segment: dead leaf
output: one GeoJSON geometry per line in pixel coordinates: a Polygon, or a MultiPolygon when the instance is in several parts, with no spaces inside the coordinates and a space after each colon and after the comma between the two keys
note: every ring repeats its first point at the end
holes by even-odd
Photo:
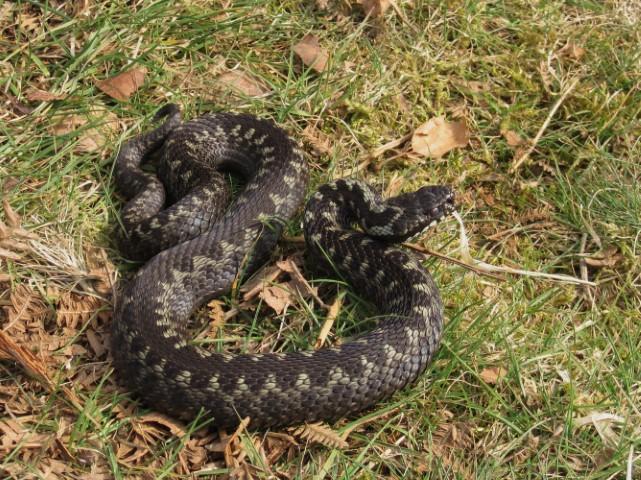
{"type": "Polygon", "coordinates": [[[361,0],[360,3],[366,15],[369,15],[374,18],[382,15],[391,5],[391,0],[361,0]]]}
{"type": "Polygon", "coordinates": [[[90,108],[88,112],[80,114],[72,114],[67,116],[60,122],[51,128],[51,133],[58,136],[65,135],[80,130],[80,134],[76,149],[79,152],[92,152],[103,148],[111,137],[115,135],[120,128],[118,117],[103,106],[96,105],[90,108]]]}
{"type": "Polygon", "coordinates": [[[322,48],[321,49],[318,37],[312,34],[307,34],[302,38],[300,42],[293,47],[293,50],[305,64],[321,74],[326,69],[329,56],[328,51],[322,48]]]}
{"type": "Polygon", "coordinates": [[[30,101],[34,102],[39,101],[46,102],[65,99],[68,96],[65,94],[56,94],[43,90],[34,87],[27,90],[25,97],[30,101]]]}
{"type": "Polygon", "coordinates": [[[317,423],[315,424],[306,424],[295,429],[293,433],[301,438],[306,439],[311,442],[320,444],[332,448],[348,448],[348,443],[335,432],[328,427],[321,423],[317,423]]]}
{"type": "Polygon", "coordinates": [[[448,122],[442,117],[437,117],[431,119],[417,128],[412,137],[412,148],[414,152],[432,158],[439,158],[451,150],[457,147],[463,147],[467,145],[469,141],[469,134],[466,125],[463,121],[448,122]]]}
{"type": "Polygon", "coordinates": [[[313,150],[316,155],[325,155],[331,153],[331,141],[327,135],[310,124],[303,130],[302,135],[303,139],[311,146],[313,150]]]}
{"type": "Polygon", "coordinates": [[[482,380],[486,383],[491,384],[496,384],[507,374],[507,370],[502,367],[489,367],[491,368],[486,368],[481,371],[480,376],[482,380]]]}
{"type": "MultiPolygon", "coordinates": [[[[233,454],[232,450],[241,433],[246,429],[250,422],[250,417],[245,417],[240,423],[235,431],[229,438],[225,446],[224,452],[224,456],[225,462],[228,468],[238,468],[238,462],[233,454]]],[[[240,445],[242,446],[242,442],[240,445]]]]}
{"type": "Polygon", "coordinates": [[[223,303],[218,300],[211,300],[207,305],[208,309],[208,316],[210,320],[210,326],[212,330],[216,328],[220,328],[224,326],[225,322],[225,316],[223,308],[222,309],[223,303]]]}
{"type": "Polygon", "coordinates": [[[557,53],[559,57],[565,57],[570,58],[574,60],[579,60],[583,57],[586,52],[585,48],[582,47],[572,41],[568,41],[557,53]]]}
{"type": "Polygon", "coordinates": [[[249,74],[237,70],[233,70],[224,73],[216,77],[216,81],[220,84],[235,91],[250,97],[258,97],[263,96],[269,92],[269,89],[261,82],[249,74]]]}
{"type": "Polygon", "coordinates": [[[86,295],[82,295],[72,292],[67,291],[59,299],[56,310],[56,321],[59,326],[64,326],[68,328],[75,329],[81,324],[86,323],[102,304],[101,300],[95,297],[86,295]]]}
{"type": "Polygon", "coordinates": [[[611,447],[618,444],[619,440],[619,435],[614,431],[614,427],[618,427],[626,423],[625,419],[621,416],[607,412],[592,412],[587,415],[574,419],[574,428],[581,428],[587,425],[592,425],[606,444],[611,447]]]}
{"type": "Polygon", "coordinates": [[[55,391],[55,384],[51,378],[44,363],[30,351],[18,344],[8,335],[4,331],[0,330],[0,351],[4,358],[12,358],[31,376],[35,378],[41,383],[50,391],[55,391]]]}
{"type": "Polygon", "coordinates": [[[293,303],[292,292],[284,285],[280,284],[280,285],[265,286],[259,294],[259,297],[264,300],[266,304],[272,308],[277,314],[281,314],[287,307],[293,303]]]}
{"type": "Polygon", "coordinates": [[[291,257],[284,260],[276,262],[276,265],[282,270],[290,275],[291,279],[289,284],[294,292],[298,292],[299,295],[304,298],[313,298],[318,304],[320,306],[327,309],[328,307],[318,295],[318,288],[311,286],[301,272],[294,259],[291,257]]]}
{"type": "Polygon", "coordinates": [[[49,315],[49,308],[37,291],[25,285],[18,285],[10,294],[9,298],[10,302],[9,306],[4,307],[4,312],[8,320],[7,324],[3,326],[3,330],[7,331],[10,326],[25,332],[24,325],[32,321],[38,324],[43,324],[46,319],[49,315]]]}
{"type": "Polygon", "coordinates": [[[586,264],[592,267],[599,268],[607,267],[609,268],[613,267],[623,259],[623,256],[619,253],[616,246],[612,246],[607,248],[603,251],[601,253],[589,256],[584,259],[586,264]]]}
{"type": "Polygon", "coordinates": [[[40,26],[42,22],[42,18],[38,16],[34,16],[24,11],[20,11],[17,16],[17,25],[22,29],[28,31],[35,31],[40,26]]]}
{"type": "Polygon", "coordinates": [[[523,144],[524,142],[523,138],[517,133],[511,130],[501,129],[501,133],[506,140],[507,144],[511,147],[517,147],[523,144]]]}
{"type": "Polygon", "coordinates": [[[243,292],[243,302],[249,302],[259,294],[265,286],[272,284],[281,275],[282,271],[277,265],[268,265],[252,276],[252,278],[241,287],[241,292],[243,292]]]}
{"type": "Polygon", "coordinates": [[[88,329],[85,334],[88,342],[94,352],[96,358],[100,357],[107,351],[107,347],[106,343],[102,337],[97,334],[94,330],[88,329]]]}
{"type": "MultiPolygon", "coordinates": [[[[171,433],[181,439],[187,432],[185,425],[161,413],[152,412],[135,419],[135,422],[139,424],[137,428],[144,428],[143,426],[147,424],[156,424],[168,429],[171,433]]],[[[132,424],[134,423],[134,419],[132,419],[132,424]]]]}
{"type": "Polygon", "coordinates": [[[109,96],[120,101],[126,101],[133,93],[137,91],[144,82],[146,72],[146,68],[134,68],[107,79],[103,80],[96,80],[94,83],[99,89],[109,96]]]}

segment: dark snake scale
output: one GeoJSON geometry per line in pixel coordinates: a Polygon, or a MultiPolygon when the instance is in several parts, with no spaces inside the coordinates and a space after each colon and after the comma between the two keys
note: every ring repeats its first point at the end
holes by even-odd
{"type": "Polygon", "coordinates": [[[393,246],[430,226],[453,210],[453,194],[447,186],[430,186],[385,201],[361,181],[343,179],[321,186],[306,204],[303,220],[308,256],[349,283],[355,292],[378,307],[381,318],[374,329],[340,345],[313,351],[235,355],[211,352],[189,342],[187,327],[191,313],[207,300],[228,293],[238,279],[246,278],[270,257],[283,228],[303,203],[308,181],[307,167],[301,151],[285,132],[269,121],[247,115],[211,114],[183,123],[177,106],[170,105],[161,109],[156,118],[166,118],[159,128],[123,144],[115,165],[116,184],[128,201],[121,214],[124,230],[122,248],[128,257],[149,260],[124,287],[117,301],[112,336],[114,365],[121,381],[153,408],[180,418],[193,418],[204,412],[215,426],[230,428],[249,415],[251,428],[264,429],[320,420],[332,421],[370,407],[415,380],[423,372],[440,343],[443,309],[438,291],[431,277],[414,256],[393,246]],[[243,178],[243,188],[229,206],[229,171],[243,178]],[[155,174],[141,168],[145,161],[157,164],[155,174]]]}

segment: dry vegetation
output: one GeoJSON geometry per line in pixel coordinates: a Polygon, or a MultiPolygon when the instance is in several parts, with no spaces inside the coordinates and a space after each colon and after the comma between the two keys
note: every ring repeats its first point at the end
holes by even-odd
{"type": "MultiPolygon", "coordinates": [[[[422,478],[588,478],[592,479],[641,478],[641,49],[641,10],[637,2],[579,0],[572,2],[412,1],[160,1],[49,1],[0,3],[0,175],[3,201],[0,228],[0,475],[4,478],[422,478]],[[436,182],[455,185],[473,256],[493,265],[579,278],[583,284],[464,267],[456,221],[447,222],[414,246],[441,256],[426,255],[426,265],[440,284],[448,320],[441,350],[420,381],[361,417],[277,432],[211,431],[205,417],[187,426],[145,409],[116,384],[109,357],[112,290],[135,266],[120,257],[112,242],[121,203],[112,183],[113,158],[121,142],[149,126],[152,112],[169,101],[182,105],[187,118],[209,110],[249,112],[276,120],[304,144],[315,184],[346,175],[368,179],[388,195],[436,182]]],[[[261,277],[225,298],[211,302],[193,321],[196,341],[231,351],[279,351],[319,347],[371,327],[371,310],[344,285],[307,273],[296,219],[261,277]]]]}

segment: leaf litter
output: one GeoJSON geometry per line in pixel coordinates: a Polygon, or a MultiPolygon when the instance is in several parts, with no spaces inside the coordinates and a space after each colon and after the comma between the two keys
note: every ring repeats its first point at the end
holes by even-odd
{"type": "Polygon", "coordinates": [[[469,132],[464,121],[459,121],[449,122],[443,117],[435,117],[416,128],[412,136],[412,149],[415,153],[435,159],[440,158],[453,149],[459,147],[465,147],[469,141],[469,132]]]}
{"type": "Polygon", "coordinates": [[[320,46],[320,42],[317,36],[313,34],[307,34],[293,47],[293,51],[301,60],[304,64],[319,73],[325,72],[329,59],[329,55],[328,51],[320,46]]]}
{"type": "Polygon", "coordinates": [[[263,83],[253,76],[245,72],[238,70],[231,70],[226,72],[225,72],[216,77],[216,82],[225,88],[250,97],[262,97],[269,93],[269,89],[263,83]]]}
{"type": "Polygon", "coordinates": [[[93,83],[103,92],[112,98],[123,102],[128,100],[144,83],[146,72],[146,68],[134,68],[111,77],[104,80],[97,80],[93,83]]]}

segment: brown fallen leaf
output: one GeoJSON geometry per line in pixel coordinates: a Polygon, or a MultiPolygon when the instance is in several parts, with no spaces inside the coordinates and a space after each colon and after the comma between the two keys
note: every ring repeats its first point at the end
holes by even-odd
{"type": "Polygon", "coordinates": [[[85,333],[88,342],[90,346],[94,352],[96,358],[100,358],[108,349],[107,343],[104,337],[100,336],[92,329],[88,329],[85,333]]]}
{"type": "Polygon", "coordinates": [[[374,18],[382,15],[391,5],[391,0],[361,0],[360,3],[366,15],[369,15],[374,18]]]}
{"type": "Polygon", "coordinates": [[[568,41],[556,54],[560,57],[564,57],[569,58],[575,60],[579,60],[583,57],[586,52],[585,48],[582,47],[572,41],[568,41]]]}
{"type": "MultiPolygon", "coordinates": [[[[138,428],[144,428],[144,425],[149,424],[154,424],[159,425],[165,428],[178,438],[182,438],[188,432],[184,424],[173,419],[163,414],[152,412],[135,419],[135,423],[139,423],[138,428]]],[[[136,429],[135,425],[133,429],[136,429]]]]}
{"type": "Polygon", "coordinates": [[[288,306],[292,304],[294,300],[292,296],[292,292],[288,289],[286,285],[278,284],[280,285],[275,285],[265,286],[259,294],[259,297],[278,314],[281,314],[288,306]]]}
{"type": "Polygon", "coordinates": [[[25,285],[19,285],[9,294],[9,305],[3,307],[4,314],[8,321],[3,327],[3,330],[9,333],[16,333],[8,328],[11,327],[21,331],[25,331],[25,325],[31,322],[42,325],[48,317],[50,313],[49,307],[43,299],[39,292],[25,285]]]}
{"type": "Polygon", "coordinates": [[[506,139],[507,144],[511,147],[517,147],[523,144],[524,142],[523,138],[517,133],[511,130],[503,129],[501,131],[502,136],[506,139]]]}
{"type": "Polygon", "coordinates": [[[115,76],[104,80],[96,80],[94,83],[99,89],[109,96],[120,101],[126,101],[134,92],[138,90],[143,83],[146,75],[146,68],[133,68],[133,69],[126,71],[115,76]]]}
{"type": "Polygon", "coordinates": [[[17,12],[17,24],[22,30],[29,31],[34,31],[38,29],[42,25],[43,19],[39,16],[35,16],[23,10],[17,12]]]}
{"type": "Polygon", "coordinates": [[[348,443],[335,432],[325,425],[321,423],[317,423],[315,424],[306,424],[295,429],[293,433],[299,437],[305,439],[314,443],[318,443],[331,448],[348,448],[348,443]]]}
{"type": "MultiPolygon", "coordinates": [[[[224,450],[224,456],[225,462],[228,468],[237,468],[239,465],[233,450],[236,446],[237,441],[239,437],[247,427],[250,422],[250,417],[244,417],[241,421],[234,433],[228,438],[224,450]]],[[[238,445],[242,450],[242,443],[238,442],[240,444],[238,445]]]]}
{"type": "Polygon", "coordinates": [[[289,283],[293,292],[298,292],[299,295],[304,298],[313,298],[318,304],[320,306],[326,309],[329,308],[318,295],[318,288],[311,286],[307,281],[296,264],[295,260],[291,257],[288,259],[276,262],[276,265],[282,270],[290,275],[291,279],[289,283]]]}
{"type": "Polygon", "coordinates": [[[207,305],[208,309],[208,316],[210,320],[210,329],[212,330],[223,327],[225,323],[225,313],[222,307],[224,303],[216,299],[210,301],[207,305]]]}
{"type": "Polygon", "coordinates": [[[25,97],[30,101],[34,102],[39,101],[46,102],[65,99],[68,96],[65,94],[57,94],[42,90],[34,87],[27,90],[25,97]]]}
{"type": "Polygon", "coordinates": [[[88,270],[88,279],[92,280],[93,287],[96,293],[103,296],[107,296],[112,294],[116,279],[117,274],[116,269],[112,262],[110,261],[106,251],[102,248],[90,246],[85,248],[85,263],[88,270]]]}
{"type": "Polygon", "coordinates": [[[313,151],[317,156],[329,154],[331,151],[331,141],[327,135],[310,124],[303,130],[302,135],[303,139],[312,147],[313,151]]]}
{"type": "Polygon", "coordinates": [[[617,246],[612,246],[607,248],[601,252],[597,254],[591,255],[584,258],[586,264],[592,267],[598,268],[609,267],[613,267],[624,258],[618,251],[617,246]]]}
{"type": "Polygon", "coordinates": [[[95,297],[86,295],[82,295],[68,291],[62,294],[59,299],[56,308],[56,321],[57,325],[67,327],[72,329],[76,329],[78,325],[87,322],[102,304],[101,300],[95,297]]]}
{"type": "Polygon", "coordinates": [[[322,48],[321,49],[318,37],[312,34],[307,34],[302,38],[300,42],[293,47],[293,51],[302,61],[306,65],[318,72],[321,73],[326,70],[329,57],[328,51],[322,48]]]}
{"type": "Polygon", "coordinates": [[[230,89],[250,97],[259,97],[268,93],[269,89],[261,82],[252,76],[244,72],[236,70],[232,70],[224,73],[216,77],[216,82],[230,89]]]}
{"type": "Polygon", "coordinates": [[[260,270],[247,282],[240,289],[243,294],[243,301],[248,302],[259,295],[263,288],[271,284],[278,279],[278,278],[283,272],[277,265],[268,265],[260,270]]]}
{"type": "Polygon", "coordinates": [[[486,368],[481,371],[480,376],[482,380],[486,383],[491,384],[496,384],[507,374],[507,370],[502,367],[489,367],[491,368],[486,368]]]}
{"type": "Polygon", "coordinates": [[[465,123],[463,121],[449,122],[442,117],[435,117],[418,127],[414,132],[412,139],[412,150],[417,153],[432,158],[440,158],[451,150],[457,147],[463,147],[467,145],[469,141],[469,133],[465,123]]]}

